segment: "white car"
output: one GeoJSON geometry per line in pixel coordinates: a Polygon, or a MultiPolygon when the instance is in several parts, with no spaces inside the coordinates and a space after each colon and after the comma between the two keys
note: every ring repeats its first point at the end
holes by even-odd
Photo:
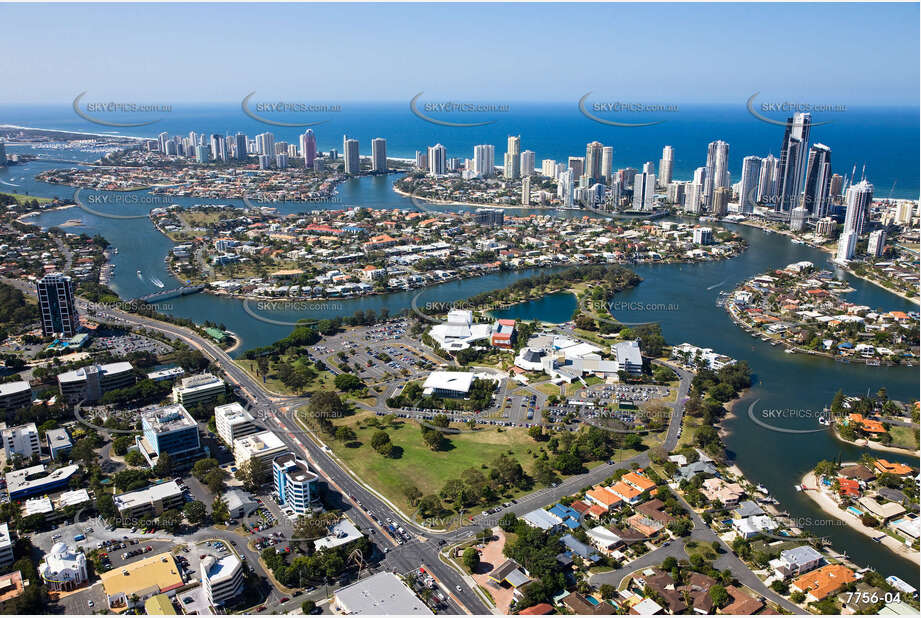
{"type": "Polygon", "coordinates": [[[94,605],[94,601],[92,600],[88,600],[87,603],[88,607],[92,608],[94,605]]]}
{"type": "Polygon", "coordinates": [[[462,587],[459,585],[457,585],[456,588],[457,592],[461,592],[462,591],[462,587]]]}

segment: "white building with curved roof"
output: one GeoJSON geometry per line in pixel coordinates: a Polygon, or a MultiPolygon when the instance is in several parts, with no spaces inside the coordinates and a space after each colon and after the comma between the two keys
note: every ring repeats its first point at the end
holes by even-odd
{"type": "Polygon", "coordinates": [[[66,543],[58,542],[53,546],[40,565],[38,571],[49,589],[59,591],[69,591],[79,588],[89,581],[85,554],[69,547],[66,543]]]}

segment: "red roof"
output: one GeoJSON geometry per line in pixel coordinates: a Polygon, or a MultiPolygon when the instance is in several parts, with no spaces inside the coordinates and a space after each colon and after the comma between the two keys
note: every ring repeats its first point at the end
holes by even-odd
{"type": "Polygon", "coordinates": [[[541,603],[520,611],[519,614],[522,615],[545,615],[550,614],[554,611],[552,606],[547,603],[541,603]]]}

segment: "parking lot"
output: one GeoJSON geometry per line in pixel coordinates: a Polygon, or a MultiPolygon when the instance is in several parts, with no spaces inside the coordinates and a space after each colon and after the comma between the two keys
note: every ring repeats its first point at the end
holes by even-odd
{"type": "Polygon", "coordinates": [[[116,331],[103,333],[93,338],[90,348],[94,350],[106,350],[118,357],[125,357],[134,352],[148,352],[155,355],[167,354],[171,352],[173,348],[157,340],[141,335],[116,331]]]}

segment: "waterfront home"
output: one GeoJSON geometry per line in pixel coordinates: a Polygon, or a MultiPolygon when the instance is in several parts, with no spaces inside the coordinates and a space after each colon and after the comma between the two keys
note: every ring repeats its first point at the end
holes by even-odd
{"type": "Polygon", "coordinates": [[[731,506],[737,504],[740,499],[745,496],[745,491],[738,483],[730,483],[718,478],[709,478],[704,481],[700,490],[703,495],[711,502],[718,501],[724,505],[731,506]]]}
{"type": "Polygon", "coordinates": [[[804,593],[809,602],[816,602],[820,601],[856,580],[854,571],[841,564],[825,565],[795,579],[791,585],[791,589],[804,593]]]}
{"type": "Polygon", "coordinates": [[[770,517],[765,515],[758,515],[741,519],[733,519],[732,524],[739,537],[746,539],[753,538],[761,534],[774,531],[779,527],[779,524],[770,517]]]}
{"type": "Polygon", "coordinates": [[[812,547],[807,545],[797,547],[781,551],[778,558],[770,561],[770,567],[782,578],[799,575],[813,570],[819,567],[824,561],[822,554],[812,547]]]}

